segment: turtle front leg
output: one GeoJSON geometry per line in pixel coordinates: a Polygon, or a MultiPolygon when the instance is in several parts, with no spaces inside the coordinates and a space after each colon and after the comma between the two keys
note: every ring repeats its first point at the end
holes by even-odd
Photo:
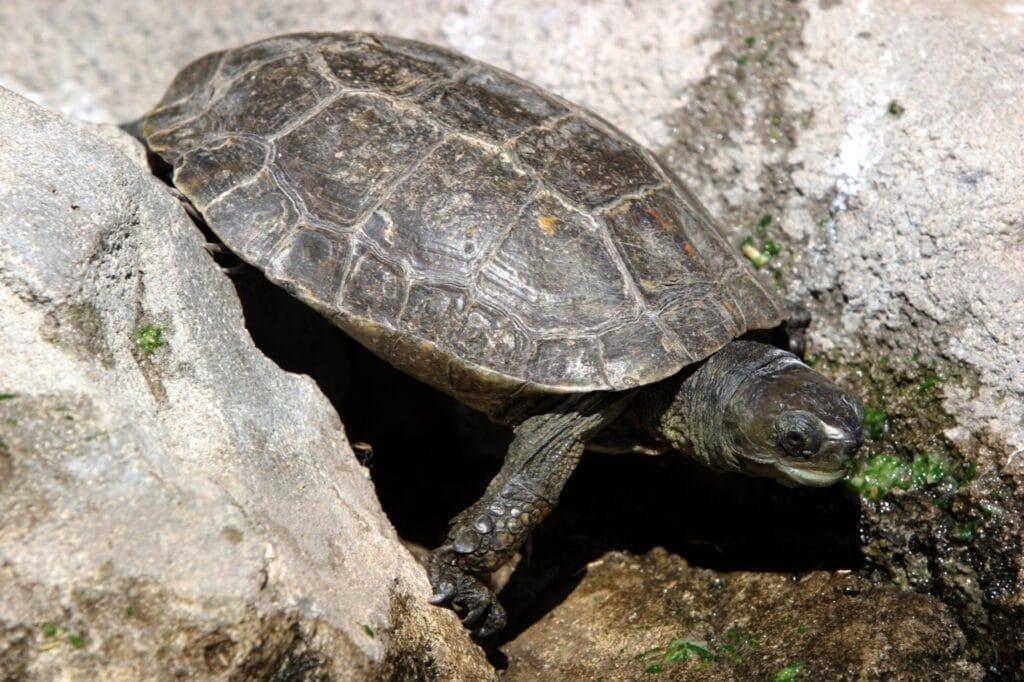
{"type": "Polygon", "coordinates": [[[592,393],[572,396],[561,401],[552,409],[528,418],[518,425],[503,466],[480,499],[453,519],[445,543],[431,554],[428,571],[434,594],[430,601],[435,604],[449,604],[462,616],[463,622],[482,638],[504,628],[506,617],[504,609],[482,579],[509,560],[524,542],[534,527],[554,509],[563,486],[576,466],[588,440],[621,413],[632,396],[627,394],[592,393]]]}

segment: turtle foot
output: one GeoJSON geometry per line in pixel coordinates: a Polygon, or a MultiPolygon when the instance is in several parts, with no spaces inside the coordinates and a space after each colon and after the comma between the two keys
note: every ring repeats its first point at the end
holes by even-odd
{"type": "Polygon", "coordinates": [[[458,555],[449,548],[441,547],[433,552],[428,563],[428,574],[434,593],[429,601],[434,605],[448,605],[459,615],[463,623],[477,638],[485,638],[498,632],[505,627],[506,614],[493,591],[479,579],[458,566],[458,555]]]}

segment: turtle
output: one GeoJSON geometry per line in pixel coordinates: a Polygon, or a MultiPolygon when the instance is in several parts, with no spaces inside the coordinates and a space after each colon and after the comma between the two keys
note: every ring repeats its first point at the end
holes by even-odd
{"type": "Polygon", "coordinates": [[[286,34],[203,56],[181,70],[157,105],[140,121],[143,142],[172,169],[174,184],[228,249],[394,366],[513,429],[503,464],[480,498],[451,521],[446,540],[426,560],[432,603],[452,607],[475,634],[484,638],[505,626],[505,611],[487,582],[552,510],[585,449],[680,450],[711,468],[773,478],[789,485],[826,486],[839,481],[862,441],[861,402],[790,353],[755,336],[784,324],[787,306],[728,242],[694,194],[657,157],[603,118],[505,71],[444,48],[388,35],[354,32],[286,34]]]}

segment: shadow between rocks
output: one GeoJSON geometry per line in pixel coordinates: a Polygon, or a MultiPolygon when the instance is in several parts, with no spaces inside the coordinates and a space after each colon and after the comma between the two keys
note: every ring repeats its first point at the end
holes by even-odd
{"type": "Polygon", "coordinates": [[[787,489],[774,482],[712,472],[681,456],[635,457],[588,453],[565,489],[558,510],[534,533],[531,551],[523,558],[501,596],[511,618],[502,640],[511,640],[559,604],[582,578],[588,563],[613,550],[625,550],[640,556],[659,546],[683,557],[690,565],[720,571],[758,571],[798,574],[813,570],[857,569],[862,563],[858,536],[859,504],[842,489],[787,489]]]}
{"type": "MultiPolygon", "coordinates": [[[[490,646],[510,641],[563,600],[581,579],[587,564],[613,549],[642,554],[657,546],[683,556],[691,565],[723,571],[739,570],[799,573],[815,569],[857,569],[862,563],[858,535],[859,503],[844,488],[788,489],[770,481],[712,472],[682,456],[601,455],[589,452],[567,485],[557,510],[537,531],[500,598],[509,611],[509,625],[490,646]]],[[[285,370],[311,375],[338,410],[349,438],[366,457],[382,506],[403,539],[433,548],[443,540],[449,519],[475,500],[499,467],[512,432],[382,362],[320,316],[248,267],[233,276],[243,305],[247,326],[259,349],[285,370]]]]}

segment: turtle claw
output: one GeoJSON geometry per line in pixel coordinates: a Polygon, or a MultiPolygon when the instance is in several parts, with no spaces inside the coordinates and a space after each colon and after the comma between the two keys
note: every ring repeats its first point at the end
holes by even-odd
{"type": "Polygon", "coordinates": [[[464,616],[462,617],[461,621],[466,627],[471,628],[483,617],[488,608],[488,604],[479,604],[470,611],[464,616]]]}
{"type": "Polygon", "coordinates": [[[444,605],[450,602],[457,595],[456,586],[450,582],[446,582],[434,587],[435,591],[428,600],[432,605],[444,605]]]}
{"type": "MultiPolygon", "coordinates": [[[[466,601],[475,604],[462,618],[462,622],[477,638],[482,639],[490,636],[502,630],[506,623],[506,613],[492,591],[480,584],[480,591],[466,597],[466,601]]],[[[457,598],[453,602],[457,610],[461,609],[457,598]]]]}
{"type": "Polygon", "coordinates": [[[478,625],[474,631],[475,636],[481,639],[487,638],[501,631],[505,626],[507,619],[505,609],[496,601],[494,601],[482,623],[478,625]]]}
{"type": "Polygon", "coordinates": [[[428,573],[435,593],[429,598],[430,603],[437,605],[447,605],[459,615],[463,623],[477,638],[484,638],[499,632],[506,624],[506,612],[497,599],[496,595],[479,579],[457,566],[457,556],[444,548],[437,550],[431,555],[428,566],[428,573]]]}

